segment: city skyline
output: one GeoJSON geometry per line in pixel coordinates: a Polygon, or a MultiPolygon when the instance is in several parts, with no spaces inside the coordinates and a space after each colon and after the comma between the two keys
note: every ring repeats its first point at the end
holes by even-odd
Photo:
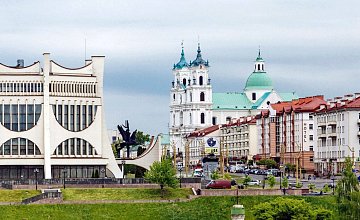
{"type": "Polygon", "coordinates": [[[180,58],[182,40],[184,40],[185,55],[188,62],[195,59],[198,41],[200,42],[204,59],[208,59],[211,67],[210,72],[214,92],[243,92],[247,77],[251,74],[259,45],[270,76],[277,91],[296,91],[300,97],[323,94],[327,98],[360,91],[354,83],[360,79],[358,72],[360,42],[358,25],[360,18],[356,10],[357,0],[347,4],[343,4],[332,1],[306,1],[296,4],[277,1],[267,2],[247,2],[229,1],[221,4],[217,1],[196,2],[186,1],[180,6],[176,2],[156,1],[152,2],[130,1],[109,1],[104,4],[98,1],[63,1],[59,4],[53,2],[45,4],[38,1],[15,3],[5,3],[1,10],[3,33],[0,37],[2,54],[0,62],[9,65],[16,65],[16,59],[25,59],[25,65],[29,65],[38,60],[42,61],[41,53],[50,51],[52,59],[64,66],[79,67],[84,64],[85,54],[85,38],[87,59],[92,55],[105,55],[105,80],[104,88],[106,120],[108,129],[116,129],[116,125],[128,120],[132,129],[137,129],[153,135],[168,132],[167,126],[169,119],[169,92],[173,78],[172,67],[180,58]]]}

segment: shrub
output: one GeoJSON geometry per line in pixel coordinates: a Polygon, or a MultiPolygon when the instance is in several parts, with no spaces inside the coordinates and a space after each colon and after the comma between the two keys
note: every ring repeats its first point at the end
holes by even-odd
{"type": "Polygon", "coordinates": [[[211,173],[210,178],[213,180],[215,180],[220,178],[219,172],[216,170],[215,170],[211,173]]]}
{"type": "Polygon", "coordinates": [[[330,192],[331,189],[330,188],[328,184],[325,184],[323,188],[323,192],[326,193],[330,192]]]}
{"type": "Polygon", "coordinates": [[[283,179],[282,177],[282,183],[281,184],[283,188],[288,188],[289,185],[288,180],[285,176],[283,179]]]}
{"type": "Polygon", "coordinates": [[[250,176],[246,176],[243,181],[243,183],[246,187],[251,180],[251,177],[250,176]]]}
{"type": "Polygon", "coordinates": [[[301,182],[297,182],[295,186],[295,187],[299,189],[300,188],[302,188],[303,184],[301,182]]]}
{"type": "Polygon", "coordinates": [[[315,184],[310,183],[309,185],[308,183],[308,187],[310,191],[312,191],[316,188],[315,184]]]}
{"type": "Polygon", "coordinates": [[[271,189],[272,188],[275,186],[276,181],[274,176],[272,175],[271,174],[268,178],[268,183],[271,189]]]}

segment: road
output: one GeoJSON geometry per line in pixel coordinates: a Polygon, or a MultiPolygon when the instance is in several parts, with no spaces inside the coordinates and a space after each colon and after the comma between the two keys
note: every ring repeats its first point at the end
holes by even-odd
{"type": "MultiPolygon", "coordinates": [[[[313,184],[319,189],[323,188],[325,184],[329,184],[333,182],[331,179],[326,179],[316,178],[315,180],[313,179],[309,180],[305,179],[299,179],[300,182],[303,183],[303,187],[301,188],[308,188],[309,183],[310,184],[313,184]]],[[[265,176],[263,175],[261,175],[249,174],[250,177],[255,180],[263,180],[265,176]]],[[[231,173],[231,175],[242,177],[245,177],[245,174],[235,173],[231,173]]],[[[291,183],[296,182],[296,178],[292,177],[289,178],[289,183],[291,183]]],[[[276,182],[280,182],[280,177],[275,177],[276,181],[276,182]]],[[[335,186],[336,184],[337,179],[341,179],[340,178],[339,176],[334,177],[336,178],[334,182],[335,182],[335,186]]]]}

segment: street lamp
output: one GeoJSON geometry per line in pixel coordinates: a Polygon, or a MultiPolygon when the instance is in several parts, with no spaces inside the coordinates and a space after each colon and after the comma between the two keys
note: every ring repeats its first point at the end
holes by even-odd
{"type": "Polygon", "coordinates": [[[333,174],[331,177],[332,183],[333,194],[334,196],[335,182],[335,177],[333,174]]]}
{"type": "Polygon", "coordinates": [[[122,162],[122,166],[123,176],[122,178],[124,178],[125,170],[124,171],[126,161],[124,160],[122,160],[121,164],[122,162]]]}
{"type": "Polygon", "coordinates": [[[38,183],[37,176],[38,178],[39,169],[35,168],[37,169],[34,169],[34,171],[36,182],[35,181],[36,185],[36,191],[38,189],[37,185],[38,187],[38,183]]]}
{"type": "Polygon", "coordinates": [[[62,171],[63,175],[63,188],[66,189],[66,182],[65,181],[67,180],[65,180],[67,172],[68,171],[64,170],[62,171]]]}
{"type": "Polygon", "coordinates": [[[178,170],[180,173],[180,179],[179,177],[180,181],[179,180],[180,184],[180,189],[181,187],[181,176],[182,178],[181,173],[183,169],[183,168],[184,167],[180,166],[179,165],[178,170]]]}
{"type": "Polygon", "coordinates": [[[103,178],[103,181],[102,188],[104,188],[105,182],[105,169],[103,168],[101,168],[100,171],[103,175],[102,174],[103,178]]]}

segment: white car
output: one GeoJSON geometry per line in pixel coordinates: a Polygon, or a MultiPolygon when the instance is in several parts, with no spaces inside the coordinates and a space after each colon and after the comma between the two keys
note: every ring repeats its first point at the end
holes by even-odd
{"type": "Polygon", "coordinates": [[[250,180],[252,181],[248,182],[248,185],[255,186],[259,186],[261,182],[260,180],[250,180]]]}

